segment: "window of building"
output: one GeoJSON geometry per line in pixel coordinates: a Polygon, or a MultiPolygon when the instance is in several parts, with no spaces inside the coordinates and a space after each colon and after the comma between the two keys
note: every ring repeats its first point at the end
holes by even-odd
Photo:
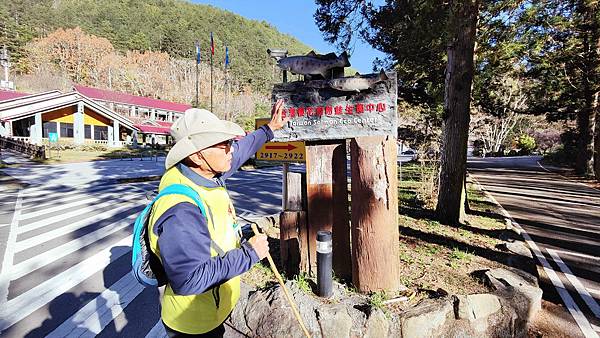
{"type": "Polygon", "coordinates": [[[108,127],[106,126],[94,126],[94,139],[97,140],[108,140],[108,127]]]}
{"type": "Polygon", "coordinates": [[[91,139],[91,125],[84,125],[84,138],[87,139],[91,139]]]}
{"type": "Polygon", "coordinates": [[[43,138],[49,138],[49,133],[56,133],[57,131],[57,124],[58,123],[49,121],[47,122],[43,122],[43,126],[42,124],[43,130],[43,138]]]}
{"type": "Polygon", "coordinates": [[[74,134],[73,125],[72,123],[67,123],[61,122],[60,125],[60,135],[61,137],[65,137],[72,138],[74,134]]]}

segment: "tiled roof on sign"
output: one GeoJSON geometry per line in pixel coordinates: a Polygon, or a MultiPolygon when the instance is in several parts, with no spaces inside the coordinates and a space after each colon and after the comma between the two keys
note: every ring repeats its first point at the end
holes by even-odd
{"type": "Polygon", "coordinates": [[[153,108],[170,111],[183,112],[186,110],[191,108],[191,105],[184,104],[166,101],[144,97],[118,92],[79,85],[74,85],[75,90],[84,95],[93,99],[126,104],[149,108],[153,108]]]}

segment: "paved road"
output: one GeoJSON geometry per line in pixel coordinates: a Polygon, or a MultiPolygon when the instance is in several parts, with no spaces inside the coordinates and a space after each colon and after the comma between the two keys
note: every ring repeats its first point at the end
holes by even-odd
{"type": "MultiPolygon", "coordinates": [[[[2,256],[0,279],[0,333],[2,337],[78,336],[127,337],[162,336],[162,326],[157,324],[159,317],[156,289],[143,289],[130,275],[131,243],[131,225],[134,218],[147,202],[145,193],[156,189],[158,182],[119,184],[113,179],[142,176],[149,173],[161,174],[161,166],[155,162],[137,161],[104,161],[92,163],[52,166],[25,166],[3,170],[29,183],[26,188],[6,190],[1,188],[0,249],[2,256]],[[110,180],[96,180],[103,173],[109,173],[110,180]]],[[[264,170],[239,172],[227,182],[239,214],[251,217],[278,213],[281,203],[281,168],[276,167],[264,170]]]]}
{"type": "Polygon", "coordinates": [[[538,249],[538,262],[546,273],[543,279],[556,290],[548,293],[545,297],[560,297],[579,326],[586,337],[597,337],[600,332],[600,235],[600,191],[569,180],[557,174],[548,172],[538,164],[539,157],[469,159],[469,171],[508,212],[513,218],[529,235],[534,244],[538,249]]]}

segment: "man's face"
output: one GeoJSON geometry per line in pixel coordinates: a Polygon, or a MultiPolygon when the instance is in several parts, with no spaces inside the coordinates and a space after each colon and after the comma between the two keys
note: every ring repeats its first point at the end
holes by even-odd
{"type": "Polygon", "coordinates": [[[222,173],[229,171],[231,167],[233,150],[232,144],[233,140],[228,140],[204,149],[200,151],[205,160],[210,166],[213,170],[222,173]]]}

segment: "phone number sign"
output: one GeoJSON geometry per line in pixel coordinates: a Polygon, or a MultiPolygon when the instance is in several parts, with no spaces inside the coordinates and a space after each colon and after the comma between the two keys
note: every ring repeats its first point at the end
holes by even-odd
{"type": "MultiPolygon", "coordinates": [[[[298,141],[292,142],[267,142],[256,152],[256,160],[267,161],[292,162],[305,162],[306,154],[304,142],[298,141]]],[[[256,119],[255,124],[256,129],[263,125],[267,124],[270,120],[270,118],[263,118],[259,119],[256,119]]]]}

